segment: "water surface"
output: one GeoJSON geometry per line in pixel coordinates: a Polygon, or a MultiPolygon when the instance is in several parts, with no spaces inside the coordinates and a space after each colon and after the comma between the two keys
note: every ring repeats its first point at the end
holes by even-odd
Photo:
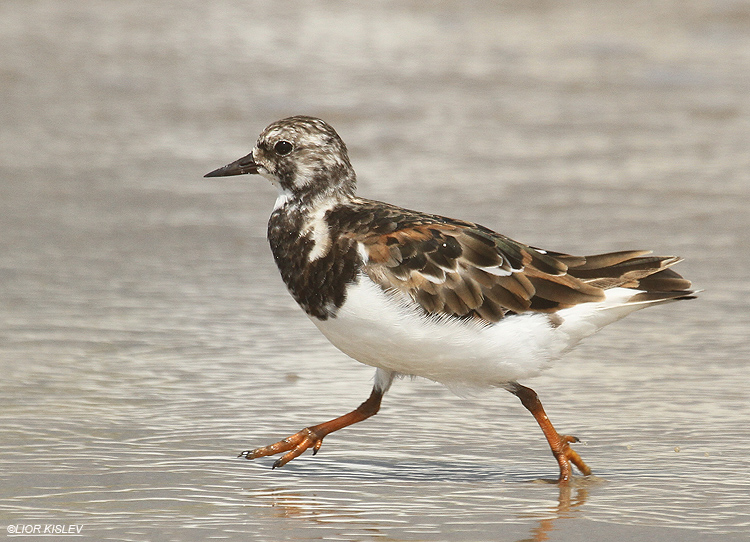
{"type": "Polygon", "coordinates": [[[744,540],[750,527],[748,294],[750,179],[750,10],[743,2],[622,2],[605,10],[588,4],[361,2],[134,2],[26,0],[0,4],[0,449],[0,520],[2,525],[83,524],[83,538],[95,540],[581,540],[744,540]],[[687,258],[678,268],[705,291],[699,299],[638,313],[592,338],[543,376],[525,383],[537,390],[557,428],[580,437],[579,451],[596,473],[565,488],[547,483],[557,468],[534,421],[512,395],[499,391],[460,397],[429,381],[397,381],[377,417],[328,437],[318,456],[304,455],[283,469],[271,470],[272,458],[247,462],[234,456],[355,408],[368,395],[373,371],[350,360],[326,342],[284,291],[263,236],[276,192],[260,178],[203,179],[202,174],[247,153],[260,130],[276,118],[301,113],[323,116],[347,141],[364,196],[472,220],[537,246],[578,253],[645,247],[687,258]]]}

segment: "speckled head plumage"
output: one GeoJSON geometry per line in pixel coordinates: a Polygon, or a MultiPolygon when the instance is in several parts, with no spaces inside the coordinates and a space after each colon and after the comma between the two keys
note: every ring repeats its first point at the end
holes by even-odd
{"type": "Polygon", "coordinates": [[[307,116],[293,116],[271,123],[260,135],[251,153],[236,161],[209,173],[207,177],[258,173],[270,180],[281,192],[291,198],[302,202],[323,197],[353,197],[356,187],[356,176],[349,160],[346,145],[333,128],[322,120],[307,116]]]}

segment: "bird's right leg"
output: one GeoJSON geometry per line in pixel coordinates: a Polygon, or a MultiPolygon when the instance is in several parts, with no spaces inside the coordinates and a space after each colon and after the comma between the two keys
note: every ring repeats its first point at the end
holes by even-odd
{"type": "Polygon", "coordinates": [[[576,451],[571,448],[569,444],[578,441],[576,437],[565,435],[560,435],[556,430],[549,419],[535,391],[516,382],[512,382],[506,385],[506,389],[518,397],[526,408],[534,417],[542,430],[559,465],[560,471],[559,482],[566,483],[570,480],[572,473],[571,463],[577,467],[583,475],[590,475],[592,472],[576,451]]]}

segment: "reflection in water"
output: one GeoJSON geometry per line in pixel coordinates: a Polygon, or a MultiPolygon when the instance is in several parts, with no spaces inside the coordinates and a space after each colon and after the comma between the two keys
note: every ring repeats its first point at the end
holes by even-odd
{"type": "Polygon", "coordinates": [[[569,484],[559,484],[559,493],[557,506],[552,510],[553,516],[538,520],[538,525],[531,529],[530,537],[518,541],[520,542],[541,542],[549,540],[549,533],[554,530],[557,522],[562,519],[566,519],[574,517],[573,511],[585,504],[588,497],[587,483],[576,478],[569,484]]]}
{"type": "MultiPolygon", "coordinates": [[[[402,503],[403,516],[393,511],[400,509],[386,499],[377,499],[375,493],[369,494],[370,499],[362,499],[358,493],[337,492],[329,487],[310,491],[302,491],[285,487],[274,487],[247,491],[247,495],[255,507],[265,508],[269,514],[289,527],[288,521],[302,522],[298,528],[349,525],[356,525],[358,529],[373,536],[387,536],[394,537],[396,532],[411,533],[426,532],[445,529],[438,523],[405,511],[414,505],[413,501],[402,503]]],[[[588,498],[589,487],[599,483],[598,479],[575,478],[570,485],[559,485],[540,481],[523,486],[554,490],[556,485],[558,492],[556,502],[551,508],[547,500],[527,501],[524,505],[525,511],[515,513],[516,521],[504,522],[528,529],[528,534],[517,542],[542,542],[548,540],[552,531],[556,530],[560,521],[577,517],[588,498]]],[[[441,518],[441,523],[454,526],[460,533],[472,532],[465,521],[477,512],[477,508],[445,510],[445,502],[436,495],[430,503],[430,514],[441,518]]],[[[486,513],[501,518],[506,517],[509,511],[504,508],[517,509],[518,502],[499,498],[491,503],[485,503],[486,513]]],[[[492,493],[492,488],[485,487],[486,493],[492,493]]],[[[391,484],[383,483],[382,486],[394,488],[391,484]]],[[[490,523],[504,523],[496,520],[490,523]]],[[[410,499],[405,493],[403,498],[410,499]]]]}

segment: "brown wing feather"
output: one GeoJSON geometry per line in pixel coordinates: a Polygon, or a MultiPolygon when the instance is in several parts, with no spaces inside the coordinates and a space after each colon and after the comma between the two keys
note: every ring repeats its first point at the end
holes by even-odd
{"type": "Polygon", "coordinates": [[[459,224],[424,224],[405,228],[385,234],[363,236],[358,239],[364,245],[368,258],[365,268],[371,279],[386,289],[394,289],[404,292],[428,313],[464,317],[472,317],[494,322],[510,312],[517,313],[532,310],[550,312],[579,303],[604,299],[602,290],[565,273],[568,267],[560,260],[503,237],[459,224]]]}
{"type": "Polygon", "coordinates": [[[362,244],[367,257],[364,268],[370,278],[384,289],[402,291],[429,313],[496,322],[508,314],[532,311],[549,313],[581,303],[604,300],[604,289],[620,286],[640,289],[667,297],[688,296],[690,283],[668,267],[678,262],[679,258],[647,256],[648,251],[624,251],[583,257],[541,250],[519,243],[476,224],[411,211],[366,200],[358,200],[358,211],[348,207],[329,217],[345,235],[362,244]]]}

